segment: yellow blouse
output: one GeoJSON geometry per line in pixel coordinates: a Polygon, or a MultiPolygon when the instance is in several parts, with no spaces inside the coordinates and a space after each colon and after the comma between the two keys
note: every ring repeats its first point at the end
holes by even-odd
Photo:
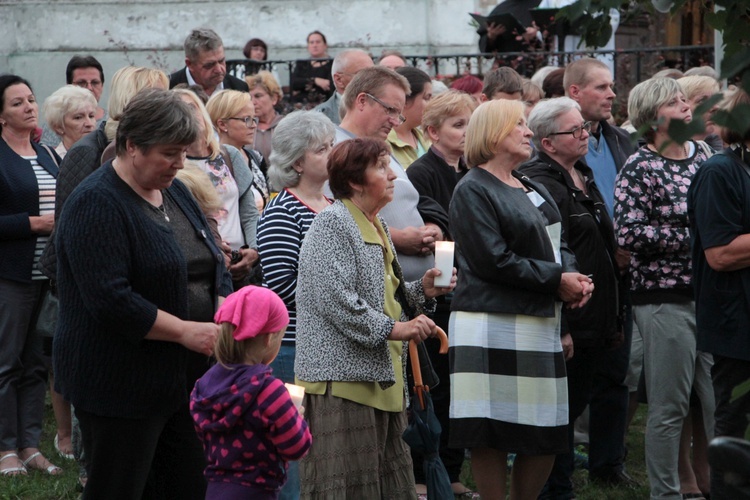
{"type": "Polygon", "coordinates": [[[418,127],[412,130],[417,140],[417,149],[398,138],[395,129],[392,129],[387,136],[387,141],[390,145],[392,149],[392,154],[402,167],[406,169],[415,161],[420,157],[425,154],[431,145],[431,141],[426,136],[418,127]]]}
{"type": "MultiPolygon", "coordinates": [[[[404,409],[404,384],[402,359],[403,351],[403,341],[388,341],[389,349],[394,368],[395,384],[383,391],[378,382],[364,382],[330,381],[332,395],[384,411],[399,412],[404,409]]],[[[396,321],[400,320],[402,311],[401,306],[396,299],[396,291],[399,285],[399,281],[394,275],[392,264],[395,258],[391,246],[383,243],[388,241],[386,234],[378,218],[374,220],[375,228],[369,221],[359,208],[346,198],[343,202],[353,217],[365,242],[381,246],[383,250],[385,269],[385,284],[384,313],[396,321]]],[[[308,382],[297,379],[296,383],[304,387],[307,393],[319,395],[325,394],[328,382],[308,382]]]]}

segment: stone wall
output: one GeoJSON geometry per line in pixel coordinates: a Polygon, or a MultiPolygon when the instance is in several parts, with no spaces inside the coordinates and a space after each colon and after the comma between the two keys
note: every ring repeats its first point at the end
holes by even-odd
{"type": "Polygon", "coordinates": [[[92,54],[100,60],[108,78],[123,65],[132,64],[160,67],[169,73],[184,66],[182,44],[191,27],[208,26],[217,31],[224,40],[227,58],[242,58],[241,50],[248,38],[259,37],[269,44],[269,59],[289,59],[307,56],[305,41],[308,32],[318,29],[327,35],[331,56],[344,47],[360,46],[377,55],[385,48],[397,48],[407,54],[443,54],[476,52],[477,36],[470,24],[469,11],[489,11],[496,2],[484,0],[319,0],[305,2],[298,0],[276,0],[214,1],[180,0],[155,1],[147,0],[0,0],[0,72],[14,72],[29,79],[40,101],[65,83],[64,72],[68,59],[75,54],[92,54]]]}

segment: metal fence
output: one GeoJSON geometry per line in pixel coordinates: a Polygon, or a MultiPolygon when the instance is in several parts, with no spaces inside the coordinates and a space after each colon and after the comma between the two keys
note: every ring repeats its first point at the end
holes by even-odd
{"type": "MultiPolygon", "coordinates": [[[[681,46],[622,49],[612,51],[602,50],[593,50],[570,52],[530,52],[487,54],[413,55],[405,56],[408,63],[425,71],[434,78],[441,80],[448,84],[455,78],[468,74],[472,74],[480,77],[498,65],[506,65],[516,68],[523,76],[530,76],[539,68],[549,65],[562,67],[574,59],[589,56],[609,61],[611,67],[615,68],[615,81],[617,95],[616,108],[622,104],[633,86],[665,68],[675,68],[683,71],[691,67],[709,64],[713,66],[714,58],[714,46],[681,46]]],[[[298,60],[277,60],[260,62],[251,60],[227,60],[227,70],[232,74],[241,78],[247,74],[253,74],[261,70],[270,70],[276,75],[286,94],[290,84],[290,77],[298,60]]]]}
{"type": "MultiPolygon", "coordinates": [[[[547,65],[562,66],[579,57],[589,56],[609,59],[613,61],[617,74],[621,69],[631,73],[636,81],[640,81],[665,68],[675,68],[683,70],[696,66],[713,63],[714,46],[675,46],[669,47],[622,49],[612,51],[600,50],[569,52],[535,52],[433,55],[411,55],[405,56],[410,64],[439,79],[450,79],[466,74],[481,76],[499,63],[520,68],[527,77],[541,67],[547,65]]],[[[289,85],[289,78],[298,60],[277,60],[260,62],[252,60],[238,59],[227,61],[227,70],[233,74],[253,74],[262,69],[272,71],[284,76],[282,84],[289,85]]]]}

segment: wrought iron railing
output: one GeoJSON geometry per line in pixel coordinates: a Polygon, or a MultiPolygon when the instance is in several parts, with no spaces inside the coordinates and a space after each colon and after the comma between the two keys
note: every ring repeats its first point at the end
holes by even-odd
{"type": "MultiPolygon", "coordinates": [[[[632,71],[634,80],[641,81],[663,68],[670,67],[684,70],[693,66],[713,63],[713,46],[675,46],[667,47],[620,49],[614,51],[604,50],[590,50],[571,52],[523,52],[432,55],[409,55],[405,56],[409,63],[424,70],[434,77],[441,79],[470,74],[481,76],[488,71],[499,61],[503,63],[521,67],[527,73],[547,65],[563,66],[573,59],[583,56],[605,57],[612,59],[617,72],[621,69],[632,71]]],[[[260,69],[275,71],[282,77],[282,85],[289,86],[289,78],[298,60],[284,60],[260,61],[238,59],[226,61],[229,73],[242,75],[255,73],[260,69]]]]}
{"type": "MultiPolygon", "coordinates": [[[[530,76],[538,69],[546,65],[563,66],[575,58],[589,56],[609,59],[615,71],[616,90],[620,104],[634,85],[648,78],[660,70],[667,68],[676,68],[684,71],[690,67],[708,64],[713,66],[714,56],[714,47],[707,46],[680,46],[607,50],[590,50],[570,52],[541,52],[429,55],[405,55],[408,63],[425,71],[433,77],[448,83],[457,77],[467,74],[482,76],[499,64],[512,66],[525,76],[530,76]]],[[[227,70],[236,76],[255,73],[263,68],[276,74],[280,84],[288,90],[290,83],[290,78],[297,60],[277,60],[260,62],[251,60],[227,60],[227,70]]]]}

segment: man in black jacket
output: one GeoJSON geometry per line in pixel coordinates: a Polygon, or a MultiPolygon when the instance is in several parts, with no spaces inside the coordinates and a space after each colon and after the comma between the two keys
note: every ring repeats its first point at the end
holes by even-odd
{"type": "MultiPolygon", "coordinates": [[[[590,404],[589,433],[589,478],[607,483],[628,486],[636,484],[624,469],[625,448],[624,443],[628,408],[629,394],[625,379],[628,370],[632,335],[632,320],[627,312],[624,331],[600,360],[594,376],[592,400],[590,404]]],[[[612,106],[615,98],[613,77],[609,67],[601,61],[591,58],[582,58],[571,63],[566,67],[563,83],[567,95],[580,104],[583,120],[591,122],[588,152],[585,159],[603,196],[610,218],[613,214],[615,177],[635,149],[627,132],[608,123],[612,116],[612,106]]],[[[618,248],[616,258],[622,273],[629,264],[629,253],[618,248]]]]}
{"type": "Polygon", "coordinates": [[[184,43],[186,67],[170,75],[170,89],[179,84],[198,85],[203,88],[209,96],[217,90],[230,89],[244,91],[249,91],[248,85],[243,81],[226,73],[226,61],[222,39],[213,30],[205,28],[198,28],[191,31],[184,43]]]}

